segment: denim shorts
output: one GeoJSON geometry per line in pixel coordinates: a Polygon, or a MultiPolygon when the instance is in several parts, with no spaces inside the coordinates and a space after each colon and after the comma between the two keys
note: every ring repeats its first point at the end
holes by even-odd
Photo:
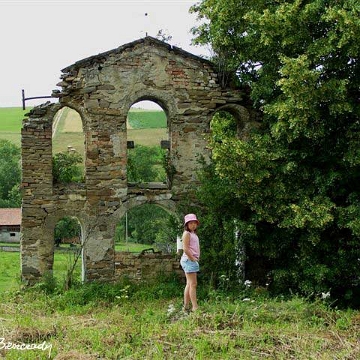
{"type": "Polygon", "coordinates": [[[185,273],[194,273],[199,272],[199,263],[196,261],[192,261],[189,259],[181,259],[180,263],[185,273]]]}

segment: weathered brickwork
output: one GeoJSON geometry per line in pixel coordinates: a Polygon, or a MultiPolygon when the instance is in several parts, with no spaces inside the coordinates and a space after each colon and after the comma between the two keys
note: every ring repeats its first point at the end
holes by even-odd
{"type": "Polygon", "coordinates": [[[52,94],[60,100],[55,104],[47,103],[33,109],[23,123],[22,134],[22,190],[23,194],[22,215],[22,277],[25,282],[34,282],[53,266],[54,227],[63,216],[75,216],[79,221],[82,229],[84,280],[114,280],[120,273],[114,248],[115,225],[127,211],[136,206],[148,203],[156,204],[179,216],[177,205],[181,200],[189,196],[189,189],[197,184],[196,171],[199,167],[198,156],[209,158],[205,136],[210,130],[210,121],[217,110],[228,110],[238,119],[240,135],[245,137],[250,118],[240,91],[220,88],[217,74],[210,62],[150,37],[146,37],[115,49],[80,61],[62,70],[61,81],[58,85],[62,88],[52,94]],[[174,171],[166,186],[147,186],[129,187],[127,181],[127,143],[126,118],[131,105],[142,100],[150,100],[160,105],[167,115],[170,143],[169,160],[174,171]],[[66,186],[53,185],[52,168],[52,129],[54,116],[60,109],[67,106],[78,112],[82,120],[85,140],[85,183],[66,186]]]}

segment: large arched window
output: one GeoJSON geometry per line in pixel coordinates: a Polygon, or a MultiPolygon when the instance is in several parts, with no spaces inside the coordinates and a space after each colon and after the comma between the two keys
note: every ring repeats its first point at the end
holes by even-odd
{"type": "Polygon", "coordinates": [[[81,118],[78,112],[68,107],[63,107],[54,116],[52,135],[53,174],[54,183],[84,182],[85,174],[85,168],[84,164],[85,160],[85,140],[81,118]]]}
{"type": "Polygon", "coordinates": [[[128,182],[129,186],[142,184],[142,186],[155,188],[169,187],[169,182],[167,165],[169,157],[170,145],[170,141],[168,124],[166,112],[156,103],[152,101],[141,101],[134,104],[130,109],[127,116],[127,125],[128,155],[127,172],[128,182]]]}

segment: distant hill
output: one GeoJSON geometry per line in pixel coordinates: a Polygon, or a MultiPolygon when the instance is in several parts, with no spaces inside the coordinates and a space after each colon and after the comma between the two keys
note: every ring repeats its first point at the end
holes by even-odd
{"type": "Polygon", "coordinates": [[[24,110],[20,107],[5,107],[0,109],[0,139],[5,139],[10,141],[18,146],[20,146],[21,141],[20,137],[21,133],[22,121],[25,116],[24,115],[30,110],[24,110]]]}
{"type": "MultiPolygon", "coordinates": [[[[138,144],[149,146],[159,145],[161,140],[168,140],[166,124],[166,116],[164,112],[159,110],[131,109],[128,115],[128,140],[131,140],[138,144]]],[[[53,142],[54,152],[66,151],[68,146],[71,146],[81,153],[84,151],[84,137],[82,131],[82,125],[80,116],[74,111],[66,107],[58,116],[53,142]]],[[[10,141],[19,146],[21,145],[21,133],[22,121],[29,110],[23,110],[19,107],[11,107],[7,108],[0,108],[0,139],[5,139],[10,141]]]]}

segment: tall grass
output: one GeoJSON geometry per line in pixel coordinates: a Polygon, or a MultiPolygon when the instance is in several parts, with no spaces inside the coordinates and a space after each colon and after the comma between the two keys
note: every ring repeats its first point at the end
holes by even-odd
{"type": "Polygon", "coordinates": [[[20,275],[20,252],[6,252],[0,251],[0,292],[11,290],[15,289],[19,287],[20,275]]]}
{"type": "Polygon", "coordinates": [[[258,294],[256,289],[234,292],[230,295],[210,288],[199,282],[199,311],[187,315],[181,311],[183,284],[177,280],[160,278],[152,284],[131,284],[125,282],[111,285],[94,283],[82,285],[65,292],[48,293],[34,289],[21,292],[0,295],[0,317],[3,341],[7,343],[44,344],[51,345],[51,351],[35,350],[24,351],[0,348],[0,356],[9,359],[117,359],[263,359],[303,360],[314,359],[358,359],[360,355],[359,331],[360,327],[360,313],[355,311],[332,309],[320,301],[311,302],[295,297],[288,300],[268,298],[264,293],[258,294]]]}

